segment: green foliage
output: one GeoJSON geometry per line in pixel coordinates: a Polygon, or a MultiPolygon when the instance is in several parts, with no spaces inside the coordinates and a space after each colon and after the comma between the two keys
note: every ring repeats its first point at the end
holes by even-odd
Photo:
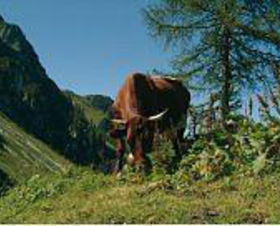
{"type": "Polygon", "coordinates": [[[279,128],[268,127],[258,123],[255,123],[246,118],[240,118],[234,117],[236,121],[230,120],[227,121],[231,123],[229,130],[225,130],[217,123],[210,132],[204,135],[203,134],[197,139],[184,157],[180,164],[180,171],[184,172],[177,172],[177,174],[188,174],[188,178],[192,178],[196,180],[201,179],[209,181],[219,178],[232,175],[256,175],[268,173],[277,170],[276,165],[279,164],[279,133],[275,132],[279,130],[279,128]]]}
{"type": "Polygon", "coordinates": [[[224,175],[227,175],[232,169],[232,164],[230,160],[230,157],[226,150],[219,147],[216,143],[212,142],[206,144],[207,141],[201,139],[196,142],[194,146],[194,150],[190,150],[188,155],[182,161],[180,165],[180,169],[189,173],[191,177],[197,179],[201,178],[207,180],[212,180],[224,175]]]}
{"type": "MultiPolygon", "coordinates": [[[[187,148],[180,151],[185,154],[180,162],[176,158],[176,153],[171,142],[165,138],[161,139],[154,148],[153,152],[148,155],[152,163],[152,170],[148,177],[151,180],[168,180],[172,187],[184,187],[196,181],[215,181],[224,178],[229,178],[233,176],[252,176],[265,175],[277,171],[280,164],[280,128],[279,124],[270,124],[266,125],[258,123],[243,116],[235,114],[230,114],[225,125],[218,121],[214,122],[210,129],[206,131],[202,129],[197,139],[195,139],[192,145],[187,146],[191,148],[187,148]]],[[[133,168],[128,167],[123,171],[122,178],[127,182],[132,178],[138,181],[143,181],[143,175],[139,176],[133,168]]]]}
{"type": "Polygon", "coordinates": [[[171,163],[174,163],[174,158],[176,157],[176,153],[174,149],[173,145],[171,141],[165,138],[164,138],[160,140],[159,144],[155,147],[153,151],[150,155],[151,160],[153,167],[153,171],[160,174],[164,174],[171,173],[174,169],[174,165],[171,163]]]}

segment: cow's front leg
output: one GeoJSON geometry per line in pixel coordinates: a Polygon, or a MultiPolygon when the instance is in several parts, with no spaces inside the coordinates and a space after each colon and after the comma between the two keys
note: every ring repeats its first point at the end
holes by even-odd
{"type": "Polygon", "coordinates": [[[142,151],[143,150],[136,150],[133,154],[134,159],[133,160],[134,165],[139,166],[143,165],[144,163],[144,155],[142,151]]]}
{"type": "Polygon", "coordinates": [[[147,173],[151,170],[152,166],[152,164],[149,158],[145,155],[143,151],[139,150],[136,150],[133,155],[134,159],[133,158],[133,162],[135,166],[138,171],[147,173]]]}
{"type": "Polygon", "coordinates": [[[123,166],[123,159],[125,151],[125,141],[121,138],[119,139],[117,139],[116,150],[116,160],[115,165],[113,171],[114,174],[117,174],[120,170],[121,172],[121,170],[123,166]]]}
{"type": "Polygon", "coordinates": [[[172,160],[172,165],[175,166],[182,160],[183,156],[183,151],[184,151],[182,147],[183,140],[182,138],[184,130],[178,129],[180,130],[173,130],[173,132],[171,134],[170,139],[172,143],[173,147],[173,149],[175,152],[175,154],[172,160]]]}

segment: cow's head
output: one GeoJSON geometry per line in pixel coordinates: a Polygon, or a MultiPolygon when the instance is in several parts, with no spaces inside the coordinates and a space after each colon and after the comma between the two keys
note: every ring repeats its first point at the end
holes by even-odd
{"type": "Polygon", "coordinates": [[[136,163],[140,163],[143,161],[144,155],[144,151],[149,150],[150,150],[152,146],[153,136],[154,135],[156,122],[158,122],[164,116],[167,111],[168,110],[166,110],[158,114],[149,117],[145,117],[140,115],[136,115],[132,117],[128,120],[127,121],[118,119],[113,119],[111,120],[113,123],[123,127],[123,130],[119,129],[115,130],[115,134],[121,136],[125,134],[126,136],[127,143],[128,143],[134,156],[134,162],[136,163]]]}

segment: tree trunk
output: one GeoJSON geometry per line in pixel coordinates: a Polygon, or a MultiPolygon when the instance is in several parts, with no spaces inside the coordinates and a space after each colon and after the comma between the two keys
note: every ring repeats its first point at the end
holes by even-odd
{"type": "Polygon", "coordinates": [[[222,71],[223,83],[221,97],[221,108],[222,118],[224,122],[227,117],[227,116],[230,112],[230,100],[232,92],[231,85],[232,77],[231,64],[230,60],[231,42],[231,34],[229,29],[225,28],[223,37],[222,52],[222,71]]]}

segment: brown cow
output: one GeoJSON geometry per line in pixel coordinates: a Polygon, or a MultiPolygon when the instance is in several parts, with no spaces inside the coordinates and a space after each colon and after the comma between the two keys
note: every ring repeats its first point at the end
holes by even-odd
{"type": "MultiPolygon", "coordinates": [[[[134,157],[132,162],[137,165],[143,166],[147,163],[147,159],[144,153],[151,150],[155,131],[161,133],[168,128],[174,128],[186,115],[190,100],[190,94],[181,81],[171,78],[156,76],[151,76],[149,77],[139,73],[134,73],[126,78],[124,85],[120,88],[115,101],[112,106],[111,112],[111,116],[113,124],[122,125],[123,129],[112,128],[110,132],[111,136],[116,139],[117,145],[116,153],[117,159],[117,163],[114,172],[118,172],[121,168],[125,149],[125,142],[122,138],[124,135],[134,157]]],[[[183,137],[182,130],[180,134],[176,134],[180,137],[183,137]]]]}

